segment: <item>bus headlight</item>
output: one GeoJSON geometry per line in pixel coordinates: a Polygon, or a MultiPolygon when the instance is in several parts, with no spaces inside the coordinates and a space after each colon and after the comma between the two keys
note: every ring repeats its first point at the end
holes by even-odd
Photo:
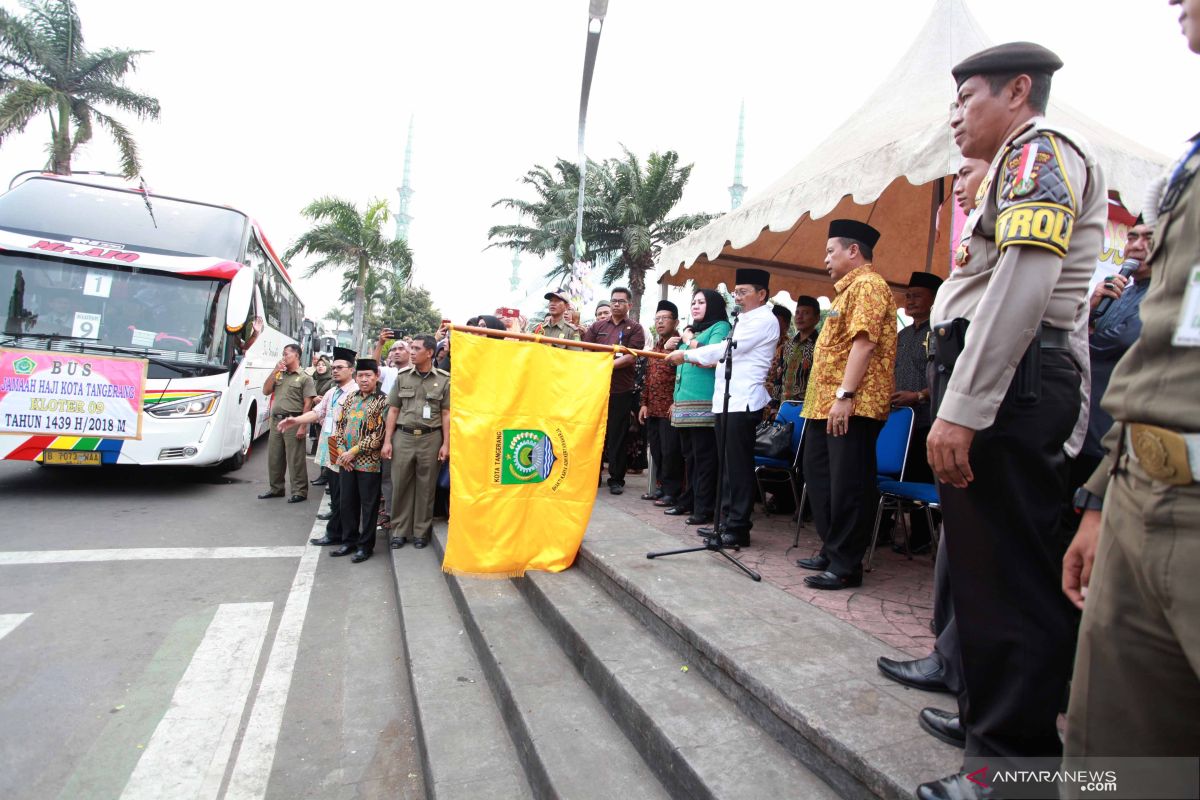
{"type": "Polygon", "coordinates": [[[168,403],[157,404],[146,408],[146,412],[153,416],[160,418],[175,418],[205,416],[212,414],[219,403],[220,392],[206,392],[192,397],[168,403]]]}

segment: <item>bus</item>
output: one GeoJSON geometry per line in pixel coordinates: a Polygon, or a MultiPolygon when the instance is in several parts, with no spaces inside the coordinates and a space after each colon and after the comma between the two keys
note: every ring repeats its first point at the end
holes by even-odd
{"type": "MultiPolygon", "coordinates": [[[[321,345],[283,266],[259,225],[243,212],[224,206],[164,196],[80,176],[35,175],[0,195],[0,312],[4,314],[0,353],[86,355],[116,362],[125,357],[145,362],[143,394],[135,428],[121,437],[57,435],[53,430],[28,435],[0,428],[0,458],[51,464],[208,466],[241,467],[255,439],[267,430],[270,400],[261,392],[265,379],[281,359],[284,345],[303,342],[302,366],[308,366],[313,348],[321,345]]],[[[5,414],[0,422],[21,419],[5,414]]],[[[63,434],[81,431],[66,425],[63,434]]],[[[75,408],[62,400],[57,408],[75,408]]]]}

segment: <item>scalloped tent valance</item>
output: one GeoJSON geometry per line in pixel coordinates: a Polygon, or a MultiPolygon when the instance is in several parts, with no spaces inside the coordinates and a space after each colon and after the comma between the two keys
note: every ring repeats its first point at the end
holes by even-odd
{"type": "MultiPolygon", "coordinates": [[[[954,91],[950,68],[965,57],[992,44],[961,0],[937,0],[930,18],[900,62],[857,112],[798,164],[754,200],[662,250],[656,262],[656,279],[660,284],[679,285],[694,279],[702,287],[731,282],[734,269],[752,265],[772,272],[772,293],[831,295],[832,285],[823,264],[828,218],[851,218],[869,222],[883,233],[875,256],[875,267],[896,289],[905,285],[911,272],[925,270],[946,277],[950,263],[948,235],[937,236],[937,230],[950,230],[950,188],[960,158],[948,125],[954,91]]],[[[1166,168],[1169,159],[1124,137],[1062,103],[1052,100],[1046,117],[1081,135],[1091,145],[1112,189],[1120,192],[1126,205],[1136,213],[1150,182],[1166,168]]]]}

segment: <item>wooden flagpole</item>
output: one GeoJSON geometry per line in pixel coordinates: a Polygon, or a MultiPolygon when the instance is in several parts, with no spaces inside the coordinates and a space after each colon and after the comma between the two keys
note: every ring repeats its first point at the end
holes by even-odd
{"type": "MultiPolygon", "coordinates": [[[[556,344],[586,350],[635,355],[661,359],[667,357],[667,353],[627,348],[621,345],[609,345],[579,341],[508,331],[501,331],[488,328],[449,324],[448,329],[466,333],[489,336],[495,338],[516,340],[547,344],[556,344]]],[[[451,321],[443,320],[444,326],[451,321]]]]}

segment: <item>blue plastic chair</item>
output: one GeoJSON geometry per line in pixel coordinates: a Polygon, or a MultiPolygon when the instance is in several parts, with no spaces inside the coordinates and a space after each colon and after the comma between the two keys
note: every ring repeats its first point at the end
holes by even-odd
{"type": "MultiPolygon", "coordinates": [[[[912,408],[902,407],[892,411],[879,434],[876,442],[877,474],[877,486],[881,487],[884,482],[898,483],[902,482],[912,436],[915,414],[912,408]]],[[[887,503],[889,508],[894,507],[899,515],[899,503],[880,488],[881,493],[871,539],[869,551],[864,569],[870,571],[883,512],[887,503]]]]}
{"type": "Polygon", "coordinates": [[[780,482],[786,481],[790,487],[799,511],[801,500],[800,490],[797,484],[800,449],[806,420],[800,416],[804,404],[800,401],[786,401],[782,403],[776,418],[777,422],[786,423],[791,422],[793,426],[791,441],[791,460],[775,459],[756,455],[754,471],[760,494],[765,499],[763,481],[780,482]]]}

